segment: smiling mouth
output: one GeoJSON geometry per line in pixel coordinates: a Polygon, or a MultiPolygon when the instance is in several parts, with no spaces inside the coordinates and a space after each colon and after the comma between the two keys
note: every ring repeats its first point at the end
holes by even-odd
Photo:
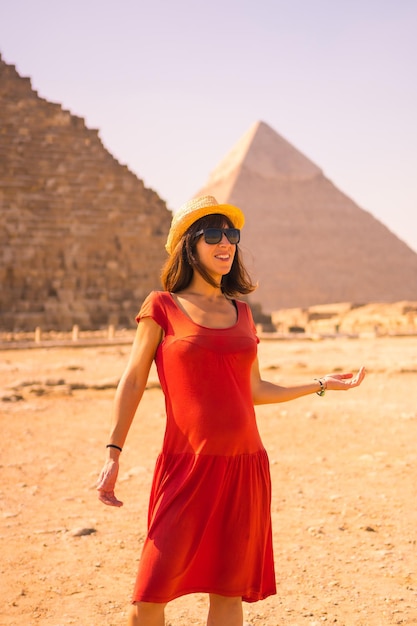
{"type": "Polygon", "coordinates": [[[215,259],[216,258],[220,260],[228,260],[230,259],[230,255],[215,255],[215,259]]]}

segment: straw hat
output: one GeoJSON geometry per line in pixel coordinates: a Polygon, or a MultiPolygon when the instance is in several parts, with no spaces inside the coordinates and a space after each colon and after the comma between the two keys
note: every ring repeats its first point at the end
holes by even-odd
{"type": "Polygon", "coordinates": [[[183,235],[192,224],[202,217],[213,214],[220,214],[224,215],[230,219],[234,227],[239,229],[243,227],[245,220],[243,212],[238,208],[234,206],[226,204],[219,204],[213,196],[203,196],[191,200],[185,204],[174,214],[165,247],[168,253],[171,254],[183,235]]]}

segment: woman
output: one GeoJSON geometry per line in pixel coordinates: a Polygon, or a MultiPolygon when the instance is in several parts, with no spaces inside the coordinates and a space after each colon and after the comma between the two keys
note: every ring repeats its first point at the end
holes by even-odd
{"type": "Polygon", "coordinates": [[[157,461],[150,498],[147,536],[140,561],[128,624],[132,626],[163,626],[165,605],[183,594],[204,592],[209,594],[210,603],[207,625],[212,626],[243,626],[242,601],[254,602],[276,593],[272,545],[270,509],[271,492],[268,459],[257,429],[254,405],[287,401],[312,393],[324,394],[326,390],[345,390],[358,386],[364,378],[363,368],[356,374],[330,374],[302,385],[284,387],[262,380],[257,359],[257,337],[249,306],[235,297],[252,292],[254,287],[241,261],[238,245],[244,220],[242,210],[230,205],[219,205],[213,197],[207,196],[189,201],[173,217],[166,248],[170,256],[162,272],[164,291],[150,293],[137,316],[138,327],[129,362],[116,391],[112,430],[107,448],[108,456],[98,483],[99,499],[107,505],[122,506],[114,492],[119,466],[119,457],[137,407],[145,388],[151,364],[155,360],[166,403],[167,424],[162,450],[157,461]]]}

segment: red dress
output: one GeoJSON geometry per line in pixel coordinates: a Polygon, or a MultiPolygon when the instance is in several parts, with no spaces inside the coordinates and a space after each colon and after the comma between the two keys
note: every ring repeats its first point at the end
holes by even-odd
{"type": "Polygon", "coordinates": [[[148,520],[148,533],[144,545],[132,601],[167,602],[182,595],[200,592],[239,597],[248,602],[254,602],[276,593],[273,557],[270,506],[271,494],[269,462],[258,431],[251,394],[250,379],[251,366],[256,357],[258,340],[249,307],[245,303],[236,301],[238,317],[236,324],[226,329],[212,329],[195,324],[178,306],[169,292],[152,292],[144,302],[137,318],[150,317],[164,330],[164,339],[157,349],[155,360],[162,389],[165,395],[167,421],[162,450],[157,460],[151,493],[148,520]]]}

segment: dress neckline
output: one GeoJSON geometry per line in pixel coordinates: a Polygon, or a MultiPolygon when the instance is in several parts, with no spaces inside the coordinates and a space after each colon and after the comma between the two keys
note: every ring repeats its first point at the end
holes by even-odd
{"type": "Polygon", "coordinates": [[[231,301],[236,311],[236,321],[233,325],[225,327],[211,327],[199,324],[192,319],[188,314],[180,305],[177,301],[174,294],[172,292],[168,292],[172,302],[178,311],[189,321],[194,325],[198,327],[203,328],[207,330],[220,331],[225,331],[230,330],[234,328],[238,325],[239,321],[239,308],[236,300],[232,299],[231,301]]]}

